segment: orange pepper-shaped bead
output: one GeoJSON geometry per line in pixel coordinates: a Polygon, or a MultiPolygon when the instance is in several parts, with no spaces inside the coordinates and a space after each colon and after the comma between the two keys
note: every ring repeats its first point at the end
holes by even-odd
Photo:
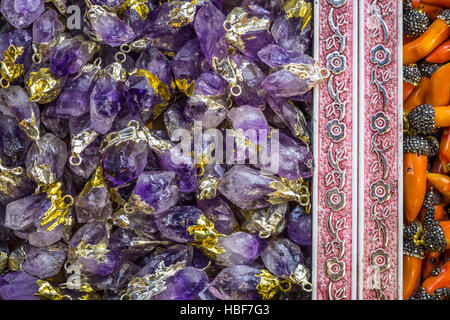
{"type": "Polygon", "coordinates": [[[416,291],[420,283],[421,272],[422,264],[422,260],[417,257],[404,254],[403,257],[403,299],[406,299],[412,296],[416,291]]]}
{"type": "Polygon", "coordinates": [[[422,0],[422,3],[445,8],[450,8],[450,0],[422,0]]]}
{"type": "Polygon", "coordinates": [[[422,284],[422,286],[428,294],[433,294],[435,290],[439,289],[440,288],[450,288],[450,261],[446,263],[440,268],[440,272],[439,275],[435,276],[431,276],[426,279],[422,284]]]}
{"type": "Polygon", "coordinates": [[[450,76],[449,78],[450,70],[450,63],[447,63],[434,72],[430,79],[429,87],[427,94],[425,98],[425,103],[430,104],[434,106],[446,106],[450,104],[450,76]]]}
{"type": "Polygon", "coordinates": [[[409,96],[412,92],[416,86],[413,86],[415,85],[408,82],[404,81],[403,82],[403,101],[405,101],[409,96]]]}
{"type": "Polygon", "coordinates": [[[422,77],[421,81],[420,81],[418,86],[415,87],[406,100],[403,107],[405,111],[409,112],[410,111],[419,105],[425,103],[426,96],[428,92],[430,82],[430,78],[424,77],[422,77]]]}
{"type": "Polygon", "coordinates": [[[414,221],[418,215],[422,206],[426,191],[426,181],[427,161],[428,163],[427,155],[414,153],[404,153],[404,169],[403,173],[404,177],[404,204],[407,220],[410,222],[414,221]]]}
{"type": "Polygon", "coordinates": [[[426,61],[432,63],[445,63],[449,61],[450,59],[450,40],[447,40],[437,48],[429,55],[425,58],[426,61]]]}
{"type": "Polygon", "coordinates": [[[423,34],[419,37],[413,41],[408,43],[403,46],[403,65],[414,63],[430,54],[436,48],[450,37],[450,27],[447,22],[441,19],[437,18],[423,34]]]}
{"type": "Polygon", "coordinates": [[[448,173],[449,169],[450,169],[449,164],[450,166],[450,127],[447,127],[443,129],[443,130],[441,138],[439,150],[439,154],[438,154],[440,162],[442,166],[442,169],[444,173],[448,173]]]}
{"type": "Polygon", "coordinates": [[[450,177],[443,174],[430,173],[426,174],[426,176],[427,180],[431,183],[433,187],[439,191],[444,197],[449,198],[450,198],[450,177]]]}

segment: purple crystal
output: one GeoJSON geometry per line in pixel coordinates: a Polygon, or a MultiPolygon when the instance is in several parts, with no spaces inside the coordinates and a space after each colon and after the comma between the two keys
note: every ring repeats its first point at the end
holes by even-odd
{"type": "Polygon", "coordinates": [[[108,188],[105,186],[101,185],[99,186],[93,186],[89,189],[87,189],[78,196],[74,204],[77,216],[77,220],[79,223],[94,222],[105,222],[107,218],[111,217],[112,212],[112,208],[110,200],[110,194],[108,188]]]}
{"type": "Polygon", "coordinates": [[[202,210],[207,218],[214,223],[215,229],[222,234],[231,234],[235,229],[237,225],[237,222],[233,212],[225,200],[221,197],[217,197],[217,198],[205,200],[199,200],[197,203],[198,208],[202,210]]]}
{"type": "Polygon", "coordinates": [[[54,74],[60,77],[80,72],[83,66],[92,59],[94,52],[94,43],[86,40],[80,37],[75,37],[73,38],[66,39],[59,43],[50,61],[51,65],[51,69],[54,74]]]}
{"type": "Polygon", "coordinates": [[[29,177],[39,184],[44,185],[50,185],[62,177],[64,167],[68,157],[65,143],[53,134],[47,132],[39,141],[39,145],[33,144],[28,153],[26,163],[27,172],[29,177]]]}
{"type": "Polygon", "coordinates": [[[288,223],[288,233],[290,240],[291,240],[299,245],[306,246],[310,246],[312,242],[312,219],[311,214],[307,214],[300,206],[296,206],[294,210],[289,214],[287,219],[288,223]]]}
{"type": "Polygon", "coordinates": [[[98,166],[100,161],[101,155],[99,151],[99,148],[101,144],[101,136],[98,136],[95,140],[86,147],[80,155],[82,161],[80,165],[75,166],[69,163],[69,166],[72,172],[81,177],[87,180],[98,166]]]}
{"type": "Polygon", "coordinates": [[[94,250],[104,238],[106,234],[106,230],[104,225],[100,223],[86,223],[74,234],[70,240],[69,244],[75,251],[76,264],[79,265],[82,271],[92,275],[106,276],[114,272],[119,267],[121,260],[121,256],[119,252],[115,250],[109,250],[102,245],[100,249],[97,249],[96,255],[94,250]],[[78,255],[78,250],[82,251],[78,255]]]}
{"type": "Polygon", "coordinates": [[[197,80],[195,85],[193,94],[188,100],[184,111],[187,118],[193,121],[201,121],[204,128],[216,128],[226,117],[228,112],[227,107],[226,96],[225,96],[227,85],[225,81],[220,76],[213,72],[208,72],[202,74],[197,80]]]}
{"type": "Polygon", "coordinates": [[[239,265],[226,268],[217,275],[210,285],[207,290],[213,294],[217,298],[221,300],[260,300],[262,297],[256,288],[259,285],[261,278],[255,276],[261,273],[261,270],[244,265],[239,265]]]}
{"type": "Polygon", "coordinates": [[[287,277],[291,276],[295,272],[298,265],[304,263],[304,258],[301,249],[294,243],[287,239],[280,238],[271,240],[268,245],[261,254],[261,257],[267,269],[273,274],[279,277],[287,277]]]}
{"type": "Polygon", "coordinates": [[[191,300],[197,297],[198,294],[205,289],[208,281],[208,277],[204,271],[191,267],[185,267],[174,275],[168,278],[165,282],[165,289],[160,293],[152,297],[152,300],[191,300]]]}
{"type": "Polygon", "coordinates": [[[306,125],[306,121],[302,112],[297,108],[293,105],[286,99],[273,99],[271,96],[268,100],[271,109],[280,119],[284,123],[285,123],[293,135],[300,139],[300,138],[305,137],[309,141],[310,139],[306,125]]]}
{"type": "Polygon", "coordinates": [[[0,114],[0,156],[1,162],[3,166],[20,166],[25,164],[26,155],[31,145],[31,141],[29,138],[20,128],[17,121],[12,117],[0,114]]]}
{"type": "Polygon", "coordinates": [[[23,262],[22,267],[23,270],[31,275],[41,279],[44,279],[52,277],[59,273],[61,269],[66,258],[67,246],[60,243],[47,248],[32,248],[27,253],[23,262]]]}
{"type": "Polygon", "coordinates": [[[179,188],[180,192],[192,192],[196,190],[198,183],[197,175],[197,171],[193,163],[192,158],[183,153],[181,149],[171,149],[167,150],[160,154],[160,159],[161,165],[165,171],[173,171],[177,174],[177,179],[179,182],[179,188]]]}
{"type": "Polygon", "coordinates": [[[59,21],[57,11],[50,9],[45,12],[34,22],[33,27],[33,43],[49,43],[54,39],[58,32],[63,32],[64,28],[63,24],[59,21]]]}
{"type": "Polygon", "coordinates": [[[180,129],[185,129],[189,130],[193,126],[193,122],[184,115],[185,105],[185,101],[177,102],[168,107],[164,114],[164,120],[165,126],[170,137],[172,137],[175,130],[180,129]]]}
{"type": "MultiPolygon", "coordinates": [[[[263,150],[272,150],[272,144],[277,143],[278,145],[278,157],[276,158],[271,157],[269,163],[263,163],[261,160],[257,165],[259,168],[268,170],[275,169],[275,174],[290,180],[297,180],[300,178],[308,178],[312,177],[313,171],[313,156],[311,150],[283,133],[281,131],[277,138],[278,140],[275,139],[276,135],[272,135],[272,137],[268,139],[268,143],[262,147],[262,152],[266,152],[263,150]],[[277,164],[272,163],[272,161],[277,161],[277,164]]],[[[270,152],[265,153],[270,155],[270,152]]]]}
{"type": "Polygon", "coordinates": [[[127,103],[132,107],[142,112],[147,112],[152,111],[154,106],[167,103],[174,90],[172,79],[172,69],[170,61],[157,49],[152,45],[143,51],[136,62],[136,68],[144,70],[142,75],[131,75],[127,81],[126,94],[127,103]]]}
{"type": "Polygon", "coordinates": [[[158,267],[163,262],[164,266],[167,267],[171,265],[179,262],[183,262],[187,265],[191,265],[191,263],[193,256],[193,247],[188,245],[176,244],[168,248],[161,253],[151,253],[142,259],[143,266],[136,275],[137,276],[141,277],[147,274],[154,274],[158,267]]]}
{"type": "Polygon", "coordinates": [[[60,114],[56,113],[56,106],[55,102],[51,102],[45,106],[41,114],[41,122],[44,126],[58,137],[58,138],[63,139],[69,134],[69,118],[60,114]]]}
{"type": "Polygon", "coordinates": [[[2,0],[0,4],[0,11],[7,20],[12,25],[16,28],[25,28],[32,24],[44,11],[45,9],[43,0],[2,0]]]}
{"type": "Polygon", "coordinates": [[[93,31],[98,34],[99,38],[108,45],[112,47],[117,47],[123,44],[129,43],[134,40],[135,36],[133,29],[120,19],[117,15],[98,6],[93,6],[90,10],[94,11],[93,12],[91,17],[91,11],[89,11],[88,18],[90,21],[90,25],[93,31]]]}
{"type": "MultiPolygon", "coordinates": [[[[23,47],[24,51],[17,59],[15,62],[17,64],[24,64],[24,72],[26,72],[31,65],[32,49],[32,42],[33,40],[31,31],[28,29],[15,29],[3,35],[2,36],[0,42],[0,57],[3,61],[4,56],[4,52],[8,49],[10,45],[14,45],[16,47],[23,47]]],[[[6,1],[11,1],[9,0],[3,0],[6,1]]]]}
{"type": "Polygon", "coordinates": [[[125,289],[128,283],[133,277],[139,267],[132,262],[128,261],[122,261],[120,265],[117,270],[110,274],[105,276],[100,276],[96,275],[90,278],[90,283],[94,289],[98,290],[107,290],[115,292],[119,292],[125,289]]]}
{"type": "Polygon", "coordinates": [[[255,6],[251,6],[246,8],[236,7],[227,15],[227,22],[224,27],[230,28],[231,30],[229,34],[227,34],[227,40],[244,54],[252,59],[252,60],[259,61],[257,53],[261,49],[268,44],[275,43],[269,30],[271,21],[270,20],[270,13],[259,7],[255,6]],[[239,33],[237,37],[233,30],[235,27],[239,33]],[[241,26],[242,21],[244,21],[244,26],[241,26]]]}
{"type": "Polygon", "coordinates": [[[138,179],[131,198],[131,202],[138,206],[139,209],[147,209],[157,214],[166,211],[177,204],[178,196],[178,187],[175,173],[166,171],[155,171],[153,172],[143,172],[138,179]]]}
{"type": "Polygon", "coordinates": [[[194,39],[185,43],[185,44],[177,53],[173,59],[172,63],[174,76],[178,89],[188,95],[190,95],[198,77],[208,68],[199,43],[198,39],[194,39]]]}
{"type": "Polygon", "coordinates": [[[219,183],[217,189],[223,195],[234,204],[243,209],[253,209],[267,207],[271,205],[271,204],[263,198],[275,190],[269,187],[269,185],[273,180],[270,178],[260,175],[258,171],[243,165],[236,165],[226,172],[219,183]]]}
{"type": "Polygon", "coordinates": [[[123,92],[123,86],[122,82],[116,80],[107,73],[101,76],[96,82],[92,90],[90,97],[90,106],[91,128],[101,134],[106,134],[111,128],[114,120],[124,103],[123,92]]]}
{"type": "Polygon", "coordinates": [[[116,187],[130,182],[138,177],[143,172],[146,165],[148,152],[147,145],[143,142],[139,142],[137,143],[131,140],[129,140],[107,148],[102,154],[103,166],[105,174],[105,177],[110,187],[116,187]]]}
{"type": "Polygon", "coordinates": [[[237,130],[242,130],[244,133],[248,130],[254,130],[255,135],[249,134],[251,135],[246,136],[252,143],[257,144],[263,144],[269,135],[270,129],[266,119],[262,111],[258,108],[253,107],[249,106],[242,106],[240,107],[234,108],[230,111],[228,115],[232,122],[233,128],[237,130]]]}
{"type": "MultiPolygon", "coordinates": [[[[285,69],[283,69],[267,76],[261,85],[266,90],[274,97],[281,98],[287,98],[305,94],[310,88],[310,79],[303,79],[297,75],[285,69]]],[[[262,61],[272,68],[279,68],[289,64],[299,64],[314,65],[314,59],[301,53],[287,50],[277,45],[268,45],[259,51],[258,55],[262,61]]]]}
{"type": "Polygon", "coordinates": [[[287,19],[283,16],[279,16],[273,23],[271,30],[273,37],[279,46],[283,47],[284,49],[308,54],[310,53],[312,29],[311,23],[308,23],[303,29],[303,23],[299,23],[299,19],[287,19]]]}
{"type": "Polygon", "coordinates": [[[249,265],[257,259],[263,249],[263,243],[257,236],[244,232],[236,232],[225,237],[220,237],[218,241],[218,246],[224,249],[225,251],[217,255],[216,262],[221,265],[225,266],[242,265],[249,265]]]}
{"type": "Polygon", "coordinates": [[[238,71],[242,76],[242,81],[239,82],[239,86],[241,87],[241,93],[237,96],[232,97],[237,105],[248,105],[264,109],[267,99],[267,94],[266,90],[261,87],[262,83],[265,78],[265,74],[254,62],[247,58],[243,56],[235,53],[232,57],[238,71]]]}
{"type": "Polygon", "coordinates": [[[57,107],[56,111],[60,114],[74,117],[78,117],[89,112],[89,99],[90,95],[94,82],[94,77],[98,72],[98,68],[94,68],[88,72],[84,72],[79,76],[74,79],[70,79],[66,84],[64,88],[58,98],[57,103],[57,107]]]}
{"type": "Polygon", "coordinates": [[[2,300],[39,300],[39,298],[35,295],[38,291],[39,288],[37,282],[38,278],[36,278],[22,271],[13,272],[7,273],[0,277],[0,296],[2,300]]]}
{"type": "Polygon", "coordinates": [[[109,243],[108,248],[120,252],[125,257],[129,259],[134,260],[145,255],[149,252],[155,249],[158,245],[163,244],[167,244],[167,241],[165,242],[160,241],[158,237],[153,235],[137,233],[132,230],[127,230],[119,228],[112,233],[109,239],[109,243]]]}
{"type": "Polygon", "coordinates": [[[165,212],[156,215],[156,223],[161,234],[165,237],[171,240],[181,243],[191,242],[194,240],[194,236],[189,234],[188,228],[191,226],[197,225],[199,219],[202,214],[201,210],[195,207],[191,206],[176,206],[165,212]]]}
{"type": "Polygon", "coordinates": [[[208,2],[199,9],[196,15],[194,23],[194,28],[200,43],[200,46],[207,61],[212,65],[213,58],[217,58],[219,62],[228,56],[228,48],[229,46],[225,38],[225,32],[223,28],[223,24],[225,21],[225,15],[210,2],[208,2]]]}
{"type": "Polygon", "coordinates": [[[18,231],[23,231],[33,226],[34,221],[35,217],[46,211],[50,205],[50,201],[45,201],[46,195],[41,193],[42,194],[28,196],[12,202],[7,205],[6,209],[5,222],[5,226],[11,229],[18,231]]]}

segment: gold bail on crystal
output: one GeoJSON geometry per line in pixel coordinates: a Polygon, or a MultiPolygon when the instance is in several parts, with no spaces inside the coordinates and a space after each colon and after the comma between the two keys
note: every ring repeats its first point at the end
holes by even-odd
{"type": "Polygon", "coordinates": [[[44,226],[51,222],[55,222],[47,228],[47,231],[51,231],[55,229],[58,225],[66,223],[66,217],[70,208],[74,202],[73,196],[69,195],[62,196],[62,192],[61,188],[62,186],[61,182],[57,182],[47,187],[43,188],[43,191],[47,193],[47,197],[51,200],[51,204],[49,208],[44,214],[41,219],[41,226],[44,226]]]}
{"type": "Polygon", "coordinates": [[[0,63],[0,86],[3,88],[8,88],[11,82],[21,76],[24,70],[24,64],[15,64],[18,57],[22,55],[24,51],[24,47],[15,47],[14,45],[10,45],[4,53],[4,59],[0,63]]]}
{"type": "Polygon", "coordinates": [[[263,269],[260,274],[256,274],[255,277],[260,277],[260,283],[256,287],[263,300],[269,300],[273,298],[279,291],[283,292],[287,292],[291,290],[292,286],[291,282],[288,280],[281,280],[277,277],[272,274],[267,270],[263,269]]]}

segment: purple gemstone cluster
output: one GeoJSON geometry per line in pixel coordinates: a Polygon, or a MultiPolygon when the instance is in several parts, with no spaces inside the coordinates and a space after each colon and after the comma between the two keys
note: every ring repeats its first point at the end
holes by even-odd
{"type": "Polygon", "coordinates": [[[313,169],[311,146],[311,88],[327,76],[311,57],[312,3],[308,0],[179,0],[173,1],[137,0],[0,0],[0,299],[129,299],[133,300],[174,299],[310,299],[311,239],[310,186],[313,169]],[[276,163],[251,161],[253,155],[263,152],[272,153],[276,144],[276,163]],[[233,145],[226,161],[215,161],[220,151],[219,140],[233,145]],[[198,152],[187,152],[179,146],[180,132],[184,133],[183,139],[198,152]],[[243,134],[250,129],[262,133],[255,136],[243,134]],[[194,138],[200,122],[201,140],[194,138]]]}

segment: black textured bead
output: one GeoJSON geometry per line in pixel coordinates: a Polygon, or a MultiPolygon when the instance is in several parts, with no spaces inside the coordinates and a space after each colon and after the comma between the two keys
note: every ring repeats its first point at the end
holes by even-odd
{"type": "Polygon", "coordinates": [[[416,135],[409,135],[404,137],[404,141],[403,148],[404,153],[408,153],[425,154],[423,155],[431,156],[431,149],[428,141],[425,137],[416,135]]]}
{"type": "Polygon", "coordinates": [[[403,227],[403,233],[404,237],[408,239],[413,237],[415,235],[421,230],[422,226],[420,222],[418,221],[414,221],[409,224],[403,227]]]}
{"type": "Polygon", "coordinates": [[[404,8],[403,19],[403,30],[406,35],[414,37],[418,37],[422,35],[428,28],[430,24],[430,20],[425,13],[414,9],[408,0],[404,8]]]}
{"type": "Polygon", "coordinates": [[[418,300],[432,300],[432,296],[426,292],[424,288],[422,287],[420,287],[416,294],[415,299],[418,300]]]}
{"type": "Polygon", "coordinates": [[[422,61],[417,64],[420,71],[422,75],[428,78],[432,78],[431,77],[437,69],[438,70],[442,65],[443,64],[431,63],[430,63],[426,61],[422,61]]]}
{"type": "Polygon", "coordinates": [[[445,250],[447,244],[443,230],[439,223],[436,221],[425,224],[424,227],[423,237],[424,243],[424,247],[429,250],[435,252],[441,252],[445,250]]]}
{"type": "Polygon", "coordinates": [[[407,65],[403,66],[403,80],[417,86],[419,83],[421,79],[422,75],[417,65],[415,64],[409,64],[411,65],[407,65]]]}
{"type": "Polygon", "coordinates": [[[439,193],[434,191],[430,191],[426,193],[425,198],[423,203],[423,207],[427,209],[433,209],[433,219],[434,217],[434,206],[435,206],[441,203],[441,197],[439,193]]]}
{"type": "Polygon", "coordinates": [[[431,274],[433,276],[438,276],[440,273],[440,268],[438,267],[436,267],[432,269],[431,274]]]}
{"type": "Polygon", "coordinates": [[[410,127],[416,132],[422,135],[430,135],[434,133],[435,127],[434,116],[435,118],[435,112],[433,106],[429,104],[423,104],[416,107],[408,113],[407,117],[410,127]]]}
{"type": "Polygon", "coordinates": [[[450,25],[450,9],[444,9],[446,10],[442,10],[437,17],[437,19],[439,19],[443,20],[448,24],[450,25]]]}
{"type": "Polygon", "coordinates": [[[403,243],[403,254],[405,255],[412,256],[417,258],[422,259],[425,257],[424,247],[420,245],[416,245],[412,239],[405,239],[403,243]]]}
{"type": "Polygon", "coordinates": [[[430,136],[426,137],[427,140],[430,148],[430,152],[429,156],[434,156],[438,154],[439,150],[439,142],[436,137],[432,136],[430,136]]]}

